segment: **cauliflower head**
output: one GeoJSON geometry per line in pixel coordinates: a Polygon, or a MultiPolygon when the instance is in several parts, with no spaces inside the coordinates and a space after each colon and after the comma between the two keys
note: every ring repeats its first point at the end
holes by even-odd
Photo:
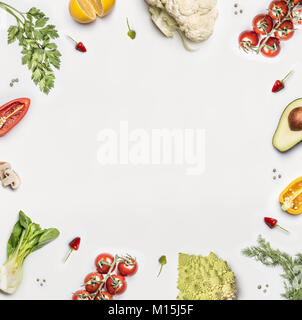
{"type": "Polygon", "coordinates": [[[186,38],[194,42],[200,42],[208,39],[213,34],[215,22],[218,16],[218,11],[216,7],[217,0],[144,0],[149,4],[153,22],[157,25],[160,30],[167,36],[168,33],[173,36],[173,31],[182,31],[186,38]],[[170,16],[173,22],[169,21],[166,24],[167,19],[166,16],[170,16]],[[170,33],[166,31],[169,29],[170,33]]]}
{"type": "Polygon", "coordinates": [[[226,262],[218,258],[214,253],[210,253],[208,257],[197,256],[180,253],[179,256],[179,263],[178,272],[179,270],[178,284],[179,294],[177,298],[179,300],[235,300],[237,291],[236,287],[234,274],[231,270],[226,262]]]}

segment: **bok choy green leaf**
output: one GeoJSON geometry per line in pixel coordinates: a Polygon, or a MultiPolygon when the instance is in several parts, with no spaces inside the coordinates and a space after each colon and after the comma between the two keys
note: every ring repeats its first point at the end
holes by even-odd
{"type": "Polygon", "coordinates": [[[21,211],[19,213],[19,221],[15,224],[7,245],[7,260],[0,268],[0,290],[9,294],[13,294],[18,288],[22,280],[23,263],[27,256],[31,253],[41,248],[58,237],[60,233],[57,229],[53,228],[47,229],[41,229],[39,225],[35,223],[21,211]]]}

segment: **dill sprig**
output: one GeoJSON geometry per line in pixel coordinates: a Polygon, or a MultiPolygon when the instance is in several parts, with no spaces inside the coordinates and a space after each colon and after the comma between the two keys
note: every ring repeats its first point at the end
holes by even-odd
{"type": "Polygon", "coordinates": [[[53,68],[60,69],[60,60],[61,54],[57,49],[57,45],[50,41],[59,37],[56,27],[47,23],[49,19],[45,14],[38,9],[33,7],[26,13],[22,12],[3,2],[0,2],[0,8],[2,8],[16,19],[17,25],[10,26],[8,30],[8,43],[10,44],[18,40],[19,44],[22,48],[22,64],[27,65],[28,69],[32,71],[32,80],[40,89],[43,93],[48,94],[54,86],[55,77],[53,68]]]}
{"type": "Polygon", "coordinates": [[[285,292],[280,296],[282,296],[289,300],[302,300],[302,254],[298,254],[293,257],[288,254],[276,249],[272,249],[270,243],[265,241],[260,235],[258,238],[258,245],[247,248],[242,251],[243,255],[254,258],[258,261],[267,266],[274,267],[278,266],[282,268],[284,273],[280,275],[284,280],[284,284],[285,292]]]}

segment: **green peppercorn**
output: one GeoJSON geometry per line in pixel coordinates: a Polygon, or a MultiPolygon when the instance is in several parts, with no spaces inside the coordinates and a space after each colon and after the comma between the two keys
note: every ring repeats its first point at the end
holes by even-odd
{"type": "Polygon", "coordinates": [[[128,30],[128,35],[131,39],[135,39],[136,37],[136,32],[130,28],[129,22],[127,17],[127,24],[128,28],[129,32],[128,30]]]}
{"type": "Polygon", "coordinates": [[[159,260],[159,262],[161,265],[160,271],[159,271],[158,276],[158,278],[161,273],[163,268],[163,266],[167,264],[167,260],[166,256],[161,256],[159,260]]]}

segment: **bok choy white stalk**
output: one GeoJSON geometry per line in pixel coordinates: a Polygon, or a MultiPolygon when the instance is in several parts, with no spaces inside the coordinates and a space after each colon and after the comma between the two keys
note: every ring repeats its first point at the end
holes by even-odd
{"type": "Polygon", "coordinates": [[[7,245],[7,260],[0,268],[0,290],[6,293],[11,294],[15,293],[19,286],[22,280],[23,263],[27,256],[31,253],[41,248],[58,237],[60,233],[57,229],[53,228],[47,229],[41,229],[39,225],[35,223],[21,211],[19,213],[19,221],[15,224],[7,245]]]}

